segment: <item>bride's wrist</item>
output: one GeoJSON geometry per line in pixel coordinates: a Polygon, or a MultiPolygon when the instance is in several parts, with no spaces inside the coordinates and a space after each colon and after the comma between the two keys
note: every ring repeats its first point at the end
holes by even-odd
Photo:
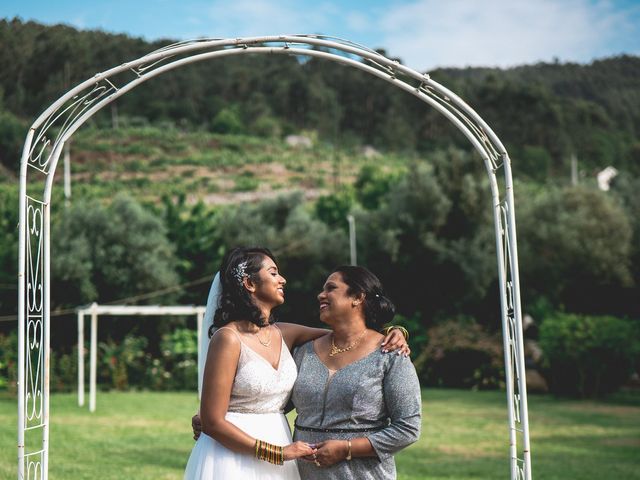
{"type": "Polygon", "coordinates": [[[285,460],[284,447],[275,445],[258,439],[256,439],[254,448],[255,450],[255,457],[259,459],[277,465],[283,465],[285,460]]]}

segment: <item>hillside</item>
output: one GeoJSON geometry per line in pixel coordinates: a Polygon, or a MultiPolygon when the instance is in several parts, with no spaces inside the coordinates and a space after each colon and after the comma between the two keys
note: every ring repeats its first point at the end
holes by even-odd
{"type": "MultiPolygon", "coordinates": [[[[391,154],[382,155],[374,150],[335,148],[317,141],[308,147],[288,145],[285,140],[260,138],[241,135],[224,135],[200,131],[188,131],[147,126],[122,128],[117,130],[90,128],[78,132],[71,143],[71,176],[73,197],[108,198],[123,190],[142,200],[156,202],[164,196],[171,197],[185,195],[188,205],[201,201],[209,206],[267,199],[301,190],[307,199],[312,199],[352,184],[363,166],[375,164],[388,172],[401,172],[412,158],[407,156],[391,154]]],[[[63,169],[61,162],[56,173],[56,194],[62,195],[63,169]]],[[[0,184],[13,185],[17,181],[11,176],[4,176],[0,184]]]]}
{"type": "MultiPolygon", "coordinates": [[[[182,130],[243,134],[277,139],[303,131],[315,132],[322,143],[358,148],[368,144],[387,152],[427,153],[453,145],[468,149],[467,141],[438,114],[410,96],[355,70],[313,59],[301,63],[294,58],[275,56],[245,56],[187,66],[148,83],[117,101],[116,109],[121,123],[176,125],[182,130]]],[[[430,75],[462,96],[485,118],[507,146],[522,175],[540,181],[552,176],[567,174],[569,155],[576,154],[585,170],[592,173],[609,165],[637,174],[640,168],[640,57],[624,56],[596,61],[588,65],[551,63],[525,66],[505,70],[480,68],[435,70],[430,75]]],[[[136,58],[172,41],[147,42],[140,39],[97,31],[79,31],[69,26],[47,26],[15,19],[0,21],[0,162],[14,172],[25,130],[36,115],[71,86],[106,68],[136,58]]],[[[95,126],[111,127],[114,109],[95,116],[95,126]]]]}

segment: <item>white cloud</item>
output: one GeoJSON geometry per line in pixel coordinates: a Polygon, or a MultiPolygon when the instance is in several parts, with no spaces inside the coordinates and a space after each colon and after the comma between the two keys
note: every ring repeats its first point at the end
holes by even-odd
{"type": "Polygon", "coordinates": [[[188,16],[186,17],[185,18],[185,24],[191,26],[198,26],[203,25],[203,20],[201,17],[193,16],[188,16]]]}
{"type": "Polygon", "coordinates": [[[355,11],[346,13],[346,24],[352,31],[357,32],[366,32],[371,23],[371,21],[369,17],[361,12],[355,11]]]}
{"type": "Polygon", "coordinates": [[[87,28],[86,25],[87,25],[85,17],[82,15],[75,15],[68,23],[71,25],[79,29],[83,29],[87,28]]]}
{"type": "Polygon", "coordinates": [[[331,3],[317,4],[311,9],[302,10],[299,3],[289,0],[282,0],[275,2],[268,0],[235,0],[230,2],[226,1],[215,1],[208,10],[209,30],[216,32],[216,36],[252,36],[278,34],[318,33],[327,31],[332,23],[332,17],[337,13],[337,7],[331,3]]]}
{"type": "MultiPolygon", "coordinates": [[[[487,0],[480,2],[469,0],[417,0],[411,3],[397,6],[385,16],[378,19],[383,36],[381,43],[387,48],[390,54],[400,56],[405,64],[417,69],[430,69],[436,66],[508,66],[539,61],[547,61],[557,58],[561,60],[588,61],[595,56],[607,54],[606,46],[627,34],[638,35],[637,27],[630,18],[629,11],[622,10],[608,1],[570,0],[487,0]]],[[[637,7],[628,7],[633,10],[637,19],[637,7]]]]}

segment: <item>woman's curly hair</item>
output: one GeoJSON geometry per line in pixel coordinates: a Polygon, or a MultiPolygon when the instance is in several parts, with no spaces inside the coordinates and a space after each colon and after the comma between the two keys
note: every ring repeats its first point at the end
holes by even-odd
{"type": "Polygon", "coordinates": [[[251,296],[243,284],[244,276],[256,283],[260,282],[258,274],[266,257],[270,258],[277,264],[275,257],[267,248],[257,247],[236,247],[226,253],[219,270],[221,285],[221,294],[218,308],[214,315],[213,325],[209,330],[210,338],[214,329],[223,326],[234,320],[248,320],[260,327],[268,325],[276,321],[272,313],[269,319],[264,319],[262,312],[252,300],[251,296]]]}

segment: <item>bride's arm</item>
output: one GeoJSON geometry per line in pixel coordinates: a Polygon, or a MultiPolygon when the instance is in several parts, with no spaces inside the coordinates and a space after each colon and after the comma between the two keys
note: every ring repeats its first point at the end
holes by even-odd
{"type": "Polygon", "coordinates": [[[277,325],[281,331],[285,342],[290,350],[300,345],[328,334],[332,331],[327,329],[309,327],[302,325],[290,323],[282,323],[278,322],[277,325]]]}
{"type": "MultiPolygon", "coordinates": [[[[332,331],[327,329],[309,327],[297,324],[279,322],[277,324],[280,328],[285,342],[290,350],[300,345],[309,341],[314,340],[328,334],[332,331]]],[[[392,329],[385,337],[381,345],[382,351],[399,352],[408,357],[410,350],[402,332],[397,329],[392,329]]]]}
{"type": "Polygon", "coordinates": [[[222,329],[213,336],[210,342],[204,371],[200,410],[202,432],[217,440],[226,447],[237,452],[252,453],[256,440],[225,419],[228,409],[231,392],[241,348],[240,341],[233,332],[227,329],[222,329]]]}

